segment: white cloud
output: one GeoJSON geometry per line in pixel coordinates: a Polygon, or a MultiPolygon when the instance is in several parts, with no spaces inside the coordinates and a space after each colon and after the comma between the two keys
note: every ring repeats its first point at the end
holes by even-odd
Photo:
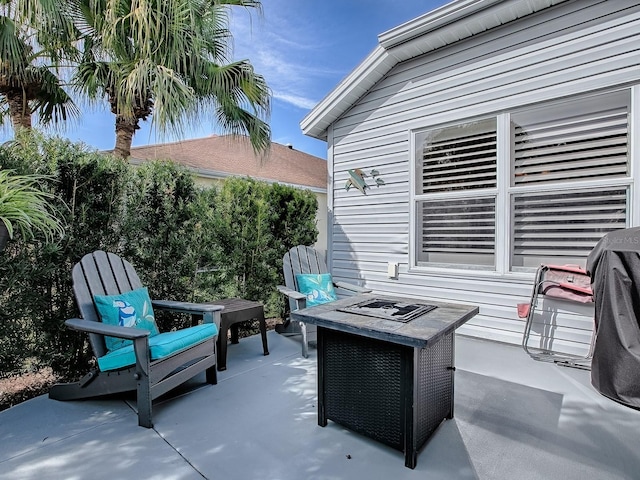
{"type": "Polygon", "coordinates": [[[277,10],[278,5],[268,5],[271,10],[267,11],[264,3],[265,11],[264,18],[244,14],[232,16],[231,30],[234,40],[234,58],[247,58],[255,68],[256,72],[264,76],[273,93],[274,98],[298,108],[307,110],[313,108],[317,102],[316,98],[322,98],[326,93],[326,82],[333,83],[336,76],[341,77],[340,73],[324,67],[320,68],[317,61],[324,38],[319,32],[315,36],[313,29],[304,26],[301,18],[285,10],[277,10]]]}
{"type": "Polygon", "coordinates": [[[274,98],[285,102],[302,109],[309,110],[315,107],[318,101],[303,97],[292,94],[285,93],[274,91],[273,96],[274,98]]]}

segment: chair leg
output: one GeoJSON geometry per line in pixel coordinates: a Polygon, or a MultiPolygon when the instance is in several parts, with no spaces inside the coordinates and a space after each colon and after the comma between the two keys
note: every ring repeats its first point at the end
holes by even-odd
{"type": "Polygon", "coordinates": [[[308,349],[307,334],[307,330],[306,325],[304,322],[300,322],[300,326],[302,335],[302,355],[304,358],[308,358],[308,349]]]}
{"type": "Polygon", "coordinates": [[[258,317],[259,323],[261,336],[263,349],[263,353],[265,356],[270,354],[269,353],[267,340],[266,321],[265,323],[264,313],[263,313],[258,317]]]}
{"type": "Polygon", "coordinates": [[[214,366],[207,369],[205,374],[206,378],[206,382],[209,384],[216,385],[217,383],[217,366],[214,365],[214,366]]]}
{"type": "Polygon", "coordinates": [[[143,372],[138,372],[139,376],[137,386],[137,398],[138,420],[139,426],[147,428],[153,428],[152,415],[152,400],[151,396],[149,376],[143,372]]]}
{"type": "Polygon", "coordinates": [[[300,332],[299,322],[294,322],[288,321],[282,324],[277,324],[275,327],[275,331],[280,334],[287,335],[298,335],[302,332],[300,332]]]}
{"type": "Polygon", "coordinates": [[[220,326],[220,331],[217,338],[216,342],[217,354],[217,368],[221,371],[226,370],[226,363],[228,336],[228,330],[229,326],[225,317],[225,321],[222,322],[220,326]]]}

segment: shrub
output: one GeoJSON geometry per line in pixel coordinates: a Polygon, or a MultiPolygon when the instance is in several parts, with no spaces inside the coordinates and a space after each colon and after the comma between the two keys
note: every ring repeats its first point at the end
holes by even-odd
{"type": "MultiPolygon", "coordinates": [[[[38,175],[17,175],[10,170],[0,170],[0,226],[6,227],[8,239],[13,238],[15,229],[19,231],[22,236],[31,236],[33,231],[39,231],[52,240],[63,233],[63,228],[56,214],[50,210],[49,202],[54,199],[51,194],[42,190],[38,185],[46,179],[38,175]]],[[[4,241],[0,246],[1,251],[4,247],[4,241]]]]}
{"type": "MultiPolygon", "coordinates": [[[[51,366],[54,377],[76,377],[84,373],[93,360],[86,336],[65,327],[64,320],[78,316],[71,284],[71,269],[84,255],[98,249],[117,253],[131,262],[153,298],[200,301],[236,296],[265,303],[267,315],[280,315],[285,302],[278,296],[275,286],[282,281],[282,255],[295,244],[313,244],[318,236],[314,220],[318,202],[311,192],[249,179],[229,178],[218,188],[198,188],[188,170],[169,162],[149,162],[135,168],[120,160],[69,141],[35,134],[22,136],[0,147],[0,168],[13,170],[20,175],[39,175],[41,187],[51,201],[49,208],[61,219],[64,230],[62,238],[49,238],[37,231],[31,239],[18,232],[0,255],[0,376],[6,377],[51,366]]],[[[181,327],[172,318],[158,315],[161,330],[181,327]]]]}
{"type": "MultiPolygon", "coordinates": [[[[133,264],[144,285],[148,287],[152,298],[172,300],[193,300],[195,279],[199,259],[205,247],[201,240],[203,236],[201,217],[203,204],[199,200],[200,191],[196,188],[192,174],[186,169],[168,161],[153,161],[136,168],[127,192],[125,207],[126,213],[122,226],[121,237],[122,247],[119,253],[133,264]]],[[[158,314],[157,320],[161,330],[168,330],[184,326],[180,323],[171,323],[175,316],[158,314]]]]}
{"type": "Polygon", "coordinates": [[[265,303],[267,316],[282,316],[284,303],[277,292],[275,286],[283,283],[282,266],[282,257],[292,247],[299,244],[309,245],[314,243],[318,234],[315,222],[317,199],[313,193],[277,184],[271,185],[251,179],[229,178],[223,184],[211,207],[215,213],[212,224],[213,234],[218,244],[217,256],[214,260],[213,271],[220,289],[216,292],[218,298],[236,296],[265,303]]]}
{"type": "Polygon", "coordinates": [[[31,239],[18,234],[7,246],[0,258],[0,370],[4,376],[49,365],[58,373],[66,374],[77,371],[79,365],[86,365],[90,357],[84,337],[64,328],[64,320],[77,315],[71,284],[70,272],[73,265],[86,253],[97,249],[114,250],[119,242],[118,223],[121,216],[123,193],[128,180],[128,166],[113,158],[90,150],[86,146],[55,138],[49,139],[36,135],[23,135],[16,140],[0,147],[0,166],[26,174],[38,174],[47,176],[41,187],[52,196],[52,207],[63,220],[65,226],[63,238],[51,240],[38,233],[31,239]]]}

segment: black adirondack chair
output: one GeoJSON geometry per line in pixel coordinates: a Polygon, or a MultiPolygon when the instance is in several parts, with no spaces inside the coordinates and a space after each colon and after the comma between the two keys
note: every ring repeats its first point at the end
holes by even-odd
{"type": "MultiPolygon", "coordinates": [[[[141,281],[130,263],[115,254],[98,251],[86,255],[73,267],[72,275],[74,292],[82,318],[66,320],[66,325],[75,330],[88,333],[94,354],[98,359],[108,354],[104,336],[133,340],[134,363],[112,370],[102,371],[98,368],[89,372],[79,382],[55,385],[50,389],[49,397],[58,400],[74,400],[130,391],[136,391],[139,426],[152,428],[152,404],[153,400],[202,372],[206,371],[206,383],[216,384],[216,340],[220,325],[220,312],[224,307],[217,305],[186,303],[174,301],[152,301],[153,308],[191,314],[203,320],[203,325],[189,327],[195,329],[214,322],[216,328],[206,327],[209,337],[197,339],[192,343],[186,342],[185,338],[195,336],[185,328],[178,333],[187,333],[178,349],[157,359],[150,351],[150,331],[138,328],[106,324],[101,322],[94,300],[94,295],[119,295],[142,287],[141,281]]],[[[164,337],[166,343],[175,337],[175,331],[172,337],[164,337]]],[[[159,338],[169,333],[161,333],[153,338],[159,338]]]]}
{"type": "MultiPolygon", "coordinates": [[[[288,298],[291,311],[306,308],[306,296],[298,291],[298,286],[295,274],[317,274],[330,273],[327,268],[324,255],[311,247],[300,245],[290,249],[283,257],[283,270],[285,282],[285,286],[277,286],[278,290],[288,298]]],[[[293,334],[300,333],[302,337],[302,354],[306,359],[308,355],[308,327],[302,322],[288,322],[283,326],[279,326],[278,333],[293,334]]],[[[345,282],[334,282],[333,285],[338,296],[339,297],[372,292],[369,289],[345,282]]]]}

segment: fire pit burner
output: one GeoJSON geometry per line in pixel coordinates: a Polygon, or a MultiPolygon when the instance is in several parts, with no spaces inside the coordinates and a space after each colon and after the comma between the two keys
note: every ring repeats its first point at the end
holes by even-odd
{"type": "Polygon", "coordinates": [[[416,303],[407,303],[376,298],[367,300],[338,310],[343,312],[385,319],[399,322],[406,323],[417,317],[427,313],[437,307],[433,305],[416,303]]]}

